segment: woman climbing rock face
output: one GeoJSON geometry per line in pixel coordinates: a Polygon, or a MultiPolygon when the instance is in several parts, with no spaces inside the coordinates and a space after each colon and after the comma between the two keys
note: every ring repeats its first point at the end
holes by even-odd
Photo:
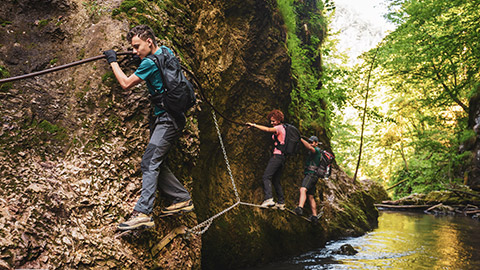
{"type": "Polygon", "coordinates": [[[264,193],[264,200],[261,206],[266,208],[269,207],[275,207],[283,210],[285,207],[285,202],[283,190],[280,182],[285,162],[285,155],[277,146],[285,144],[285,137],[286,133],[285,128],[283,125],[284,117],[283,113],[279,110],[272,110],[267,116],[268,119],[273,127],[268,127],[249,122],[245,124],[250,127],[254,127],[265,132],[273,133],[272,137],[275,146],[273,152],[273,154],[268,163],[263,175],[264,193]],[[277,196],[277,202],[273,201],[272,183],[277,196]]]}

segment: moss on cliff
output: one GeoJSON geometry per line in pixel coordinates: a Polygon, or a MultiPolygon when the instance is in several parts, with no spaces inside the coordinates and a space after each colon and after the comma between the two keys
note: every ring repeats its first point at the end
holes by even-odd
{"type": "Polygon", "coordinates": [[[383,201],[388,200],[390,199],[388,194],[384,187],[379,183],[373,180],[362,180],[360,181],[362,186],[369,195],[374,199],[375,203],[380,203],[383,201]]]}
{"type": "Polygon", "coordinates": [[[329,237],[336,238],[343,236],[359,236],[372,229],[377,224],[378,212],[374,206],[374,199],[364,191],[358,189],[358,191],[351,193],[347,199],[339,202],[339,207],[336,211],[335,208],[325,207],[325,218],[327,221],[329,233],[329,237]]]}
{"type": "MultiPolygon", "coordinates": [[[[0,65],[0,79],[7,78],[11,77],[10,76],[10,74],[6,67],[0,65]]],[[[12,83],[2,83],[0,86],[0,92],[5,92],[12,87],[12,83]]]]}

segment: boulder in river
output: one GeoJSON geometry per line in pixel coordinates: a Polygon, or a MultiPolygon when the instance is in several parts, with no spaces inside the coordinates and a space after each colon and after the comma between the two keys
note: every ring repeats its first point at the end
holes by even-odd
{"type": "Polygon", "coordinates": [[[335,252],[336,254],[347,255],[354,255],[358,253],[358,251],[353,248],[350,244],[344,244],[335,252]]]}

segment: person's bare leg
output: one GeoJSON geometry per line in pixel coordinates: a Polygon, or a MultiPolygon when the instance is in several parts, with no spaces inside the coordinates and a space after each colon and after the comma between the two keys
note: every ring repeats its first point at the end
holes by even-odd
{"type": "Polygon", "coordinates": [[[307,189],[305,187],[301,187],[300,190],[300,194],[299,203],[298,205],[303,208],[307,198],[306,191],[307,193],[307,189]]]}
{"type": "Polygon", "coordinates": [[[312,213],[313,216],[317,216],[317,209],[315,200],[313,195],[308,195],[308,197],[312,213]]]}

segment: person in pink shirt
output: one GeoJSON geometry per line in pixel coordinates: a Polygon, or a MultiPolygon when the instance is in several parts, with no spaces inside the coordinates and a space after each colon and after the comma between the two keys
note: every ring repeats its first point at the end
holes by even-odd
{"type": "Polygon", "coordinates": [[[268,163],[263,175],[264,193],[265,195],[264,200],[261,206],[266,208],[269,207],[276,207],[281,210],[285,209],[285,200],[283,190],[280,181],[285,162],[286,157],[279,148],[279,146],[284,144],[286,132],[283,124],[284,116],[280,110],[272,110],[267,117],[273,127],[269,127],[253,123],[245,123],[250,127],[254,127],[266,132],[273,133],[272,138],[274,141],[274,145],[273,154],[268,163]],[[277,196],[277,202],[273,201],[272,183],[277,196]]]}

